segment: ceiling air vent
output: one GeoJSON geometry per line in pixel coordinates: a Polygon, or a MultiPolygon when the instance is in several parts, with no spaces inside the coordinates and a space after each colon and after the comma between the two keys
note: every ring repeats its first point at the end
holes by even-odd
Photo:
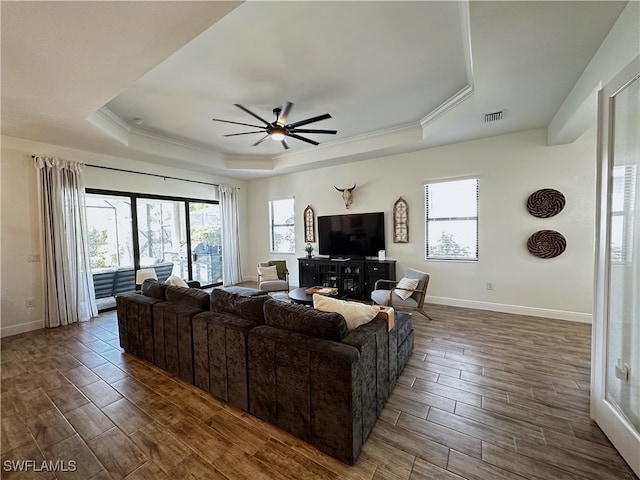
{"type": "Polygon", "coordinates": [[[484,123],[488,123],[500,120],[503,118],[503,111],[499,111],[497,112],[489,113],[484,115],[484,123]]]}

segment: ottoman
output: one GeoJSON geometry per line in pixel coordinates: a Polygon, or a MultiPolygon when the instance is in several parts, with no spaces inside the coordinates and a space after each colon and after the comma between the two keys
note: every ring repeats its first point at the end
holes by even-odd
{"type": "Polygon", "coordinates": [[[231,286],[227,287],[214,287],[228,292],[243,296],[254,296],[267,295],[267,292],[263,290],[248,287],[236,286],[231,286]]]}

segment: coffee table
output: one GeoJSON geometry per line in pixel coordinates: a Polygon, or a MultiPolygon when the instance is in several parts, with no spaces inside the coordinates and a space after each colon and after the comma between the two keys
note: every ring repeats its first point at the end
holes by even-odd
{"type": "Polygon", "coordinates": [[[305,290],[309,287],[301,287],[290,291],[288,295],[290,300],[294,303],[303,305],[312,306],[313,304],[313,299],[312,295],[305,293],[305,290]]]}

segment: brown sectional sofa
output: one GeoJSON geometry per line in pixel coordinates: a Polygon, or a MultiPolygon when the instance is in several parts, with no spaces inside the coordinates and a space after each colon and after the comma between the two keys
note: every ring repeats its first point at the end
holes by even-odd
{"type": "Polygon", "coordinates": [[[263,306],[269,298],[267,295],[243,296],[215,288],[211,293],[210,310],[196,315],[193,320],[193,343],[195,366],[195,385],[211,393],[217,397],[249,413],[249,399],[247,353],[247,338],[251,330],[264,323],[263,306]]]}
{"type": "Polygon", "coordinates": [[[258,291],[245,290],[240,293],[259,293],[250,297],[216,288],[209,294],[201,290],[170,286],[147,280],[140,294],[128,293],[117,296],[117,310],[121,346],[128,352],[145,359],[231,404],[287,431],[348,464],[355,462],[413,348],[413,330],[411,314],[397,312],[396,327],[389,332],[384,320],[376,319],[350,332],[342,315],[272,299],[258,291]]]}

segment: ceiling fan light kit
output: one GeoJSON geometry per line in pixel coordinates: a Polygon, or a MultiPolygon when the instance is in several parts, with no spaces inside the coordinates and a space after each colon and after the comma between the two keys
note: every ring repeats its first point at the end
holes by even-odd
{"type": "Polygon", "coordinates": [[[319,142],[303,136],[299,135],[300,133],[309,134],[336,134],[338,130],[312,129],[302,129],[297,127],[299,127],[327,119],[332,117],[328,113],[309,118],[304,120],[289,124],[286,123],[288,115],[294,104],[287,101],[280,107],[273,108],[273,113],[276,118],[273,122],[269,122],[245,107],[239,104],[234,105],[263,123],[265,125],[256,125],[214,118],[211,120],[226,123],[235,124],[257,128],[261,130],[223,135],[226,137],[259,133],[266,135],[252,145],[257,146],[268,138],[281,143],[286,150],[290,148],[286,141],[286,137],[290,137],[314,145],[319,145],[319,142]]]}

